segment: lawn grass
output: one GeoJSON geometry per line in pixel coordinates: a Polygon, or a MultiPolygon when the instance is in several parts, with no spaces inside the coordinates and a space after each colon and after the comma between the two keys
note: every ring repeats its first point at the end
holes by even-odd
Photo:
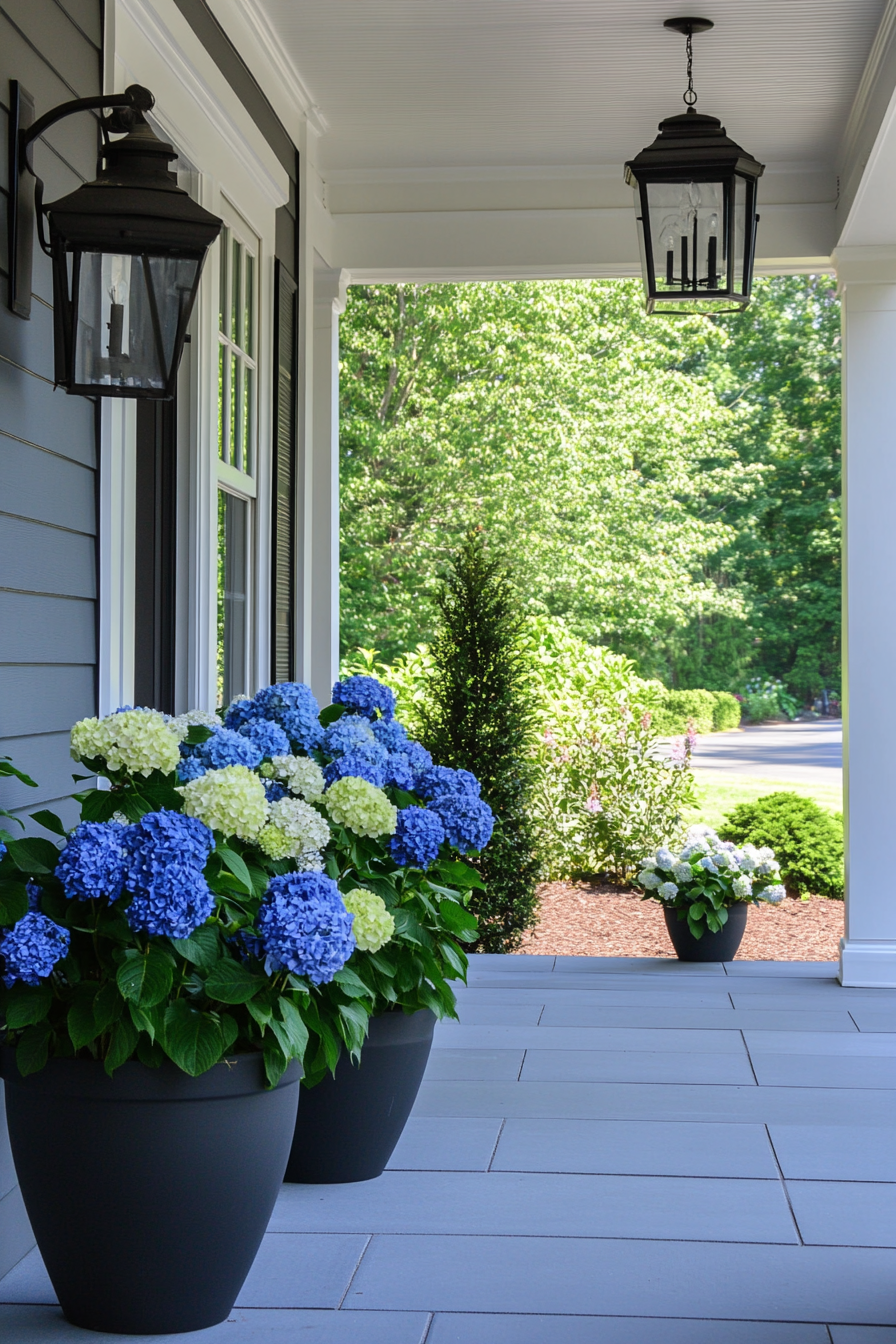
{"type": "Polygon", "coordinates": [[[759,798],[775,792],[790,792],[813,799],[821,806],[833,812],[842,812],[842,793],[840,787],[827,784],[818,784],[724,774],[716,771],[695,769],[693,773],[696,786],[697,807],[686,812],[685,817],[688,824],[703,823],[717,829],[731,809],[740,803],[753,802],[759,798]]]}

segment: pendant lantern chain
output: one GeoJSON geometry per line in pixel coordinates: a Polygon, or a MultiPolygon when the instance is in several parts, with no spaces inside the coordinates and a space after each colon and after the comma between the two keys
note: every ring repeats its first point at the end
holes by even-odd
{"type": "Polygon", "coordinates": [[[697,95],[693,83],[693,59],[692,30],[688,29],[686,37],[687,72],[688,84],[687,90],[683,95],[683,100],[688,107],[693,107],[697,101],[697,95]]]}

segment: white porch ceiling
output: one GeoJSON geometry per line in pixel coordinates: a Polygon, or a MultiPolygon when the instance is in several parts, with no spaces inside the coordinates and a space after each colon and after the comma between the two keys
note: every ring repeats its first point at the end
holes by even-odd
{"type": "MultiPolygon", "coordinates": [[[[662,20],[679,11],[671,0],[259,0],[259,6],[328,124],[319,150],[323,170],[440,169],[621,164],[652,138],[659,119],[679,110],[684,83],[684,41],[662,29],[662,20]]],[[[710,0],[695,7],[717,27],[695,38],[695,75],[701,110],[721,117],[732,135],[766,163],[833,163],[886,0],[710,0]]]]}

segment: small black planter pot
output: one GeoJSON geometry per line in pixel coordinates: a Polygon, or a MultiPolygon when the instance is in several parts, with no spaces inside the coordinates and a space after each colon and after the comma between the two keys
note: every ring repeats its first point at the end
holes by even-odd
{"type": "Polygon", "coordinates": [[[678,921],[678,910],[672,907],[664,907],[665,921],[669,935],[678,958],[683,961],[700,962],[720,962],[733,960],[744,935],[749,907],[749,902],[737,902],[727,908],[728,920],[718,933],[706,932],[701,939],[695,939],[689,930],[686,919],[678,921]]]}
{"type": "Polygon", "coordinates": [[[168,1062],[157,1070],[129,1061],[108,1078],[100,1062],[52,1059],[40,1073],[21,1078],[10,1049],[0,1057],[12,1151],[26,1209],[63,1312],[71,1323],[89,1330],[130,1334],[163,1334],[198,1330],[226,1320],[258,1250],[280,1186],[295,1125],[301,1071],[294,1062],[275,1089],[267,1090],[261,1056],[243,1054],[193,1079],[168,1062]]]}
{"type": "Polygon", "coordinates": [[[380,1176],[390,1158],[411,1112],[429,1057],[436,1018],[431,1011],[424,1009],[408,1016],[397,1010],[372,1018],[358,1068],[344,1052],[333,1075],[328,1074],[316,1087],[302,1090],[302,1099],[285,1180],[298,1183],[341,1183],[367,1180],[380,1176]]]}

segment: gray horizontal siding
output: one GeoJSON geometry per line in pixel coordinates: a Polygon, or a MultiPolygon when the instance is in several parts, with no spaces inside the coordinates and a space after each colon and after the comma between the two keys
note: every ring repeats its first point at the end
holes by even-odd
{"type": "Polygon", "coordinates": [[[22,593],[88,598],[96,596],[95,542],[92,537],[0,514],[0,574],[4,588],[22,593]]]}
{"type": "Polygon", "coordinates": [[[94,625],[94,602],[86,600],[43,597],[35,598],[28,595],[0,590],[0,630],[3,634],[0,649],[4,664],[49,663],[94,665],[96,656],[96,637],[94,625]]]}
{"type": "Polygon", "coordinates": [[[36,783],[36,789],[25,785],[14,777],[0,778],[0,806],[12,811],[30,812],[43,805],[47,800],[66,797],[79,787],[72,779],[73,773],[84,773],[83,769],[70,757],[70,733],[66,731],[15,738],[0,738],[0,755],[11,758],[16,767],[30,776],[36,783]]]}
{"type": "Polygon", "coordinates": [[[31,320],[24,321],[8,309],[8,279],[4,276],[0,281],[0,348],[7,360],[39,375],[50,382],[54,382],[53,310],[41,302],[32,303],[31,320]]]}
{"type": "MultiPolygon", "coordinates": [[[[0,0],[0,8],[22,35],[40,54],[40,58],[61,76],[70,87],[77,91],[77,96],[86,96],[95,86],[97,77],[98,49],[72,21],[67,11],[53,0],[0,0]]],[[[80,117],[74,120],[88,120],[80,117]]]]}
{"type": "Polygon", "coordinates": [[[95,714],[94,671],[90,665],[0,665],[0,738],[8,739],[44,732],[67,732],[77,720],[95,714]]]}
{"type": "Polygon", "coordinates": [[[96,450],[93,403],[85,398],[69,396],[39,376],[26,372],[4,358],[3,347],[0,343],[0,432],[25,442],[34,444],[92,467],[96,464],[96,450]]]}
{"type": "Polygon", "coordinates": [[[6,513],[91,534],[95,532],[95,473],[88,467],[56,456],[43,450],[0,435],[0,509],[6,513]]]}

